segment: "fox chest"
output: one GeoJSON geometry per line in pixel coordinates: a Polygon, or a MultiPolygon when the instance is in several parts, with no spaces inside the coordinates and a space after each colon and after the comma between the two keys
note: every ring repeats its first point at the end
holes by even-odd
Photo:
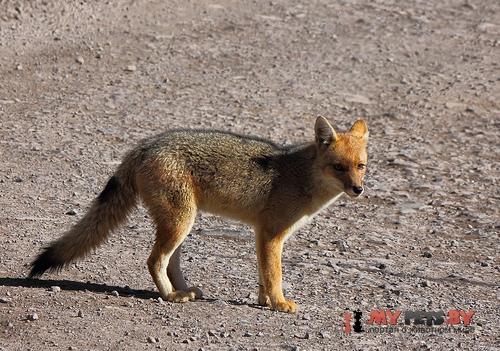
{"type": "Polygon", "coordinates": [[[287,238],[294,232],[302,227],[310,221],[314,216],[337,200],[341,195],[343,193],[340,193],[335,196],[326,202],[319,203],[313,203],[309,210],[300,217],[291,225],[286,237],[287,238]]]}

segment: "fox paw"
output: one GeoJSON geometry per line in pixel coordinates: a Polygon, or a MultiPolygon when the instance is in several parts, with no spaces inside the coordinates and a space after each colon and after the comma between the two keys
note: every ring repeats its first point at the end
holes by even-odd
{"type": "Polygon", "coordinates": [[[261,306],[271,306],[271,303],[268,295],[263,294],[259,294],[258,299],[258,304],[261,306]]]}
{"type": "Polygon", "coordinates": [[[202,297],[203,293],[202,292],[199,288],[195,287],[191,287],[186,290],[179,290],[172,292],[167,295],[167,301],[171,302],[184,303],[189,301],[193,301],[202,297]]]}
{"type": "Polygon", "coordinates": [[[273,310],[289,313],[295,313],[297,310],[297,305],[294,301],[290,300],[286,300],[284,301],[278,302],[272,305],[271,308],[273,310]]]}

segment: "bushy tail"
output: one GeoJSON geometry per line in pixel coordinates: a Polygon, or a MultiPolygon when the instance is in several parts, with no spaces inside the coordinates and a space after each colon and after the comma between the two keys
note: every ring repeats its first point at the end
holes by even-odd
{"type": "Polygon", "coordinates": [[[128,155],[115,174],[109,180],[104,189],[93,202],[90,208],[83,218],[60,238],[52,243],[41,252],[31,264],[30,278],[40,276],[45,272],[59,270],[73,261],[84,256],[104,242],[111,232],[124,222],[137,203],[137,194],[135,182],[135,161],[133,155],[128,155]]]}

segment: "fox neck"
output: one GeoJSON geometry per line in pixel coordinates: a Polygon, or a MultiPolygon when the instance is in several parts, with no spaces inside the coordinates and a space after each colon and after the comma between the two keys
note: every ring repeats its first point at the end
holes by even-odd
{"type": "Polygon", "coordinates": [[[305,201],[307,204],[307,212],[311,214],[315,213],[335,201],[344,191],[332,182],[327,182],[322,174],[322,170],[320,164],[319,154],[315,143],[299,145],[289,151],[289,157],[287,157],[287,171],[296,169],[301,171],[297,173],[297,182],[306,197],[305,201]]]}

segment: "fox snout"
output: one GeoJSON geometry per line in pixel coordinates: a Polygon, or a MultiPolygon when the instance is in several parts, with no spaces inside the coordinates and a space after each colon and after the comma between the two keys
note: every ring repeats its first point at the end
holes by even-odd
{"type": "Polygon", "coordinates": [[[353,186],[352,189],[353,193],[357,196],[358,196],[362,194],[364,190],[362,186],[353,186]]]}

